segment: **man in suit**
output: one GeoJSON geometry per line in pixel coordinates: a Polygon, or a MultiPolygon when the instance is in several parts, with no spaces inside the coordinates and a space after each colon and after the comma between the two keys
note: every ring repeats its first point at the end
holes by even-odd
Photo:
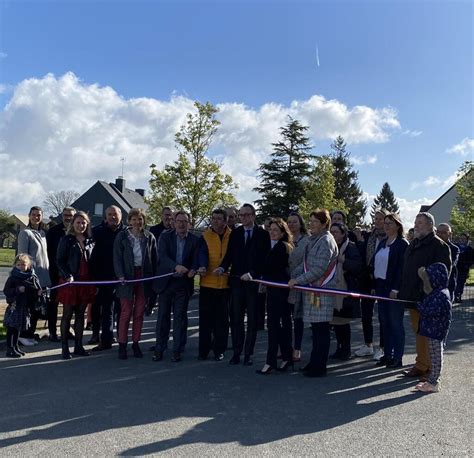
{"type": "MultiPolygon", "coordinates": [[[[93,228],[92,232],[95,244],[90,260],[90,273],[94,280],[103,281],[115,279],[115,275],[113,263],[113,249],[116,236],[122,231],[126,229],[122,221],[122,213],[119,207],[112,205],[105,210],[105,218],[103,222],[93,228]]],[[[114,311],[120,312],[120,302],[116,297],[115,292],[116,288],[115,285],[98,285],[98,289],[95,302],[92,306],[92,325],[93,335],[89,343],[100,343],[91,350],[95,352],[112,348],[113,339],[114,317],[114,311]],[[96,342],[94,338],[98,339],[101,330],[100,342],[96,342]]]]}
{"type": "Polygon", "coordinates": [[[260,278],[264,262],[271,248],[269,233],[255,224],[255,209],[251,204],[245,203],[238,212],[242,225],[233,230],[230,236],[228,248],[223,260],[220,265],[214,272],[218,275],[222,275],[230,269],[229,283],[231,290],[231,297],[230,314],[233,355],[229,363],[233,365],[239,364],[242,351],[244,351],[244,365],[252,365],[251,357],[253,353],[257,334],[258,300],[258,284],[248,280],[260,278]],[[245,313],[247,313],[247,333],[245,333],[245,327],[244,323],[245,313]]]}
{"type": "Polygon", "coordinates": [[[173,345],[172,362],[181,362],[181,354],[184,350],[187,338],[187,313],[189,300],[194,290],[194,282],[193,278],[197,269],[197,254],[199,243],[199,238],[189,232],[190,217],[185,211],[180,210],[174,216],[175,230],[162,232],[159,240],[158,251],[159,260],[158,269],[158,275],[175,271],[175,275],[156,280],[155,288],[159,296],[159,304],[156,328],[156,342],[153,361],[162,361],[163,353],[167,348],[170,330],[171,312],[173,312],[173,345]]]}
{"type": "MultiPolygon", "coordinates": [[[[157,245],[158,247],[159,238],[161,234],[165,231],[172,230],[173,216],[173,210],[170,206],[166,206],[162,208],[161,221],[159,224],[151,226],[149,230],[155,237],[157,245]]],[[[147,306],[145,311],[146,315],[151,315],[156,304],[157,299],[157,295],[154,291],[149,299],[147,306]]]]}
{"type": "MultiPolygon", "coordinates": [[[[53,226],[46,234],[47,250],[49,262],[49,273],[52,286],[56,286],[59,282],[59,273],[56,259],[57,249],[61,238],[65,235],[70,222],[71,222],[76,212],[75,208],[71,207],[65,207],[62,212],[62,222],[53,226]]],[[[57,293],[58,289],[52,291],[48,307],[48,320],[49,340],[53,342],[59,342],[60,340],[57,335],[58,300],[57,293]]]]}

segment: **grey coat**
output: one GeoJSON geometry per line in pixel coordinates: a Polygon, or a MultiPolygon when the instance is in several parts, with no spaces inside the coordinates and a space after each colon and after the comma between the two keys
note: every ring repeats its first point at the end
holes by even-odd
{"type": "MultiPolygon", "coordinates": [[[[290,254],[289,261],[290,277],[295,278],[299,275],[304,272],[303,263],[306,247],[310,239],[309,235],[303,234],[301,238],[296,242],[294,248],[290,254]]],[[[303,293],[295,290],[290,290],[288,301],[290,304],[294,304],[293,319],[303,319],[303,293]]]]}
{"type": "Polygon", "coordinates": [[[47,245],[45,233],[43,230],[37,230],[30,228],[26,228],[19,233],[18,238],[18,254],[23,253],[30,255],[33,260],[33,267],[42,287],[47,287],[51,286],[51,282],[49,274],[49,262],[47,250],[47,245]]]}
{"type": "MultiPolygon", "coordinates": [[[[129,238],[129,230],[123,230],[115,238],[113,250],[113,262],[115,274],[118,279],[122,277],[126,280],[131,280],[135,278],[135,272],[133,248],[129,238]]],[[[156,275],[158,260],[155,236],[145,229],[142,241],[142,278],[151,277],[156,275]]],[[[133,299],[133,294],[134,282],[117,286],[116,292],[117,298],[133,299]]],[[[143,286],[144,294],[146,298],[150,297],[153,292],[152,285],[154,281],[144,281],[143,286]]]]}
{"type": "MultiPolygon", "coordinates": [[[[327,231],[318,235],[310,237],[305,252],[304,260],[298,269],[303,270],[301,274],[296,277],[297,284],[319,286],[321,280],[331,263],[337,259],[338,254],[338,250],[336,242],[331,234],[327,231]],[[306,259],[306,269],[304,266],[306,259]]],[[[329,295],[319,295],[319,307],[315,303],[315,297],[313,293],[303,293],[303,320],[308,323],[325,322],[331,321],[333,317],[333,311],[335,304],[335,296],[329,295]]],[[[336,288],[336,278],[335,274],[331,281],[324,286],[326,288],[336,288]]]]}

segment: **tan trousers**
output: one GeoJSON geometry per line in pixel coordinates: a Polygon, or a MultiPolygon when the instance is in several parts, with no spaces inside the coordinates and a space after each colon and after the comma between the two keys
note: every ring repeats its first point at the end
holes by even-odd
{"type": "Polygon", "coordinates": [[[414,331],[416,336],[416,353],[417,353],[415,365],[416,368],[422,371],[426,371],[430,370],[431,364],[430,359],[428,342],[428,338],[419,335],[418,332],[419,320],[420,316],[418,311],[414,309],[409,309],[412,325],[414,331]]]}

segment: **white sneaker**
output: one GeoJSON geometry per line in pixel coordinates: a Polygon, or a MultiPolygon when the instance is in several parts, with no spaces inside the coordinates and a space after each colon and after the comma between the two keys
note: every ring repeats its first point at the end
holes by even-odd
{"type": "Polygon", "coordinates": [[[359,349],[354,352],[355,355],[359,357],[368,356],[374,355],[373,354],[374,352],[373,347],[370,347],[366,345],[362,345],[359,349]]]}
{"type": "Polygon", "coordinates": [[[374,361],[378,361],[384,356],[384,352],[383,349],[379,348],[373,353],[373,359],[374,361]]]}
{"type": "Polygon", "coordinates": [[[18,341],[24,346],[33,346],[37,345],[37,342],[33,339],[26,338],[20,337],[19,336],[18,341]]]}

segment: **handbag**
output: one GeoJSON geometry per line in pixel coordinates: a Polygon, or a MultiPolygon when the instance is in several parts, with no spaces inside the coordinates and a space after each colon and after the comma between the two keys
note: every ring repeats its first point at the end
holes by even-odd
{"type": "Polygon", "coordinates": [[[15,302],[14,302],[10,304],[6,308],[3,321],[3,325],[6,327],[16,328],[20,328],[21,326],[21,317],[18,309],[15,302]]]}

